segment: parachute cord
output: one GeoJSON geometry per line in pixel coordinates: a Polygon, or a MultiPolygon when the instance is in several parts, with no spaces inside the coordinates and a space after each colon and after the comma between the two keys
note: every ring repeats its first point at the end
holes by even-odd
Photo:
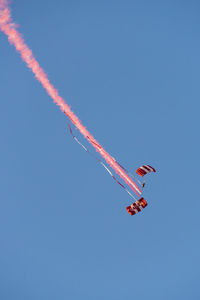
{"type": "Polygon", "coordinates": [[[132,194],[123,184],[118,181],[108,167],[98,158],[85,147],[76,137],[73,133],[71,128],[69,124],[70,123],[67,123],[69,128],[69,130],[73,138],[85,151],[99,162],[105,169],[110,175],[124,190],[136,201],[138,200],[132,195],[132,194]]]}

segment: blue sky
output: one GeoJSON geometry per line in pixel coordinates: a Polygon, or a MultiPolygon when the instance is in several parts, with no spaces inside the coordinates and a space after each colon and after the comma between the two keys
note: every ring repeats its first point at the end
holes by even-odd
{"type": "Polygon", "coordinates": [[[200,43],[199,36],[200,24],[199,17],[200,5],[198,1],[110,1],[51,1],[33,1],[17,0],[12,2],[11,8],[14,21],[20,25],[20,31],[52,83],[99,142],[128,169],[133,171],[143,163],[149,163],[157,169],[157,173],[150,175],[143,195],[149,205],[143,212],[131,218],[124,208],[131,203],[131,199],[94,160],[83,151],[73,140],[67,130],[66,119],[33,76],[4,35],[0,32],[0,81],[1,101],[0,118],[1,158],[0,179],[1,183],[0,196],[0,296],[2,300],[87,299],[131,300],[200,299],[199,279],[200,273],[199,208],[199,111],[200,43]]]}

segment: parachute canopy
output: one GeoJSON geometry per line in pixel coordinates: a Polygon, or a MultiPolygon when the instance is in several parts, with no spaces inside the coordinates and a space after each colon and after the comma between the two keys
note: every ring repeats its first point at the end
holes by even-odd
{"type": "Polygon", "coordinates": [[[143,197],[141,198],[129,206],[125,208],[127,209],[127,210],[130,215],[134,215],[139,212],[147,206],[147,202],[146,201],[143,197]]]}
{"type": "Polygon", "coordinates": [[[140,176],[142,177],[148,173],[152,172],[156,172],[156,170],[152,167],[149,165],[144,165],[142,166],[136,170],[136,173],[140,176]]]}

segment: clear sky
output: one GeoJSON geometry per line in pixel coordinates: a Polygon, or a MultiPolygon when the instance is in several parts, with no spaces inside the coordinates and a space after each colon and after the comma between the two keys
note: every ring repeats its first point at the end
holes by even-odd
{"type": "MultiPolygon", "coordinates": [[[[133,300],[173,300],[200,299],[199,279],[200,275],[200,244],[199,235],[200,221],[199,176],[200,158],[199,126],[200,30],[200,1],[109,0],[93,1],[12,0],[11,7],[14,21],[20,25],[19,30],[51,81],[96,139],[123,165],[132,171],[146,162],[157,169],[157,173],[149,177],[143,194],[149,205],[143,212],[132,217],[126,211],[125,207],[132,203],[131,199],[96,162],[75,143],[67,130],[66,117],[52,101],[27,68],[13,47],[9,45],[6,36],[0,33],[0,86],[1,98],[0,121],[0,155],[1,159],[0,176],[0,299],[5,300],[67,300],[133,300]]],[[[81,141],[88,145],[77,133],[81,141]]]]}

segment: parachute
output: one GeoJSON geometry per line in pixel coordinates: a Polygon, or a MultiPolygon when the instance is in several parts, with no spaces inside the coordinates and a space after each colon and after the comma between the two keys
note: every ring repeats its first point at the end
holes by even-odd
{"type": "MultiPolygon", "coordinates": [[[[156,172],[156,170],[152,167],[149,165],[144,165],[142,166],[136,170],[136,173],[141,177],[142,177],[148,173],[152,172],[156,172]]],[[[143,183],[139,181],[136,177],[135,179],[144,189],[145,183],[146,185],[145,180],[143,183]]],[[[134,178],[132,174],[129,175],[133,178],[134,178]]]]}
{"type": "Polygon", "coordinates": [[[147,202],[146,201],[143,197],[141,198],[132,204],[130,206],[126,207],[126,209],[130,215],[134,215],[144,209],[147,206],[147,202]]]}
{"type": "Polygon", "coordinates": [[[152,172],[156,172],[156,170],[152,167],[149,165],[144,165],[142,166],[136,170],[136,173],[140,176],[142,177],[148,173],[152,172]]]}

